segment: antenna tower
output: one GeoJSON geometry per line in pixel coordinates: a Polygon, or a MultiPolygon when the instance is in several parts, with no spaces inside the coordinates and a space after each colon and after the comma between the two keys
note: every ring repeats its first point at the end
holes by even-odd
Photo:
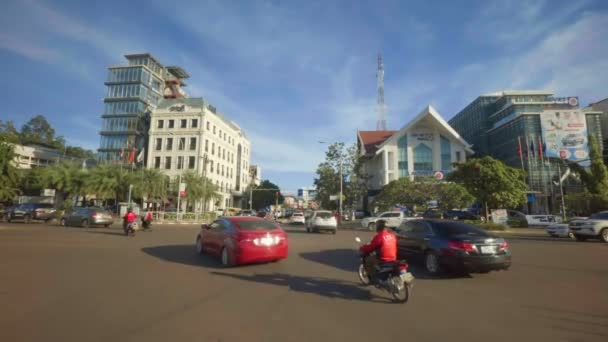
{"type": "Polygon", "coordinates": [[[384,68],[383,63],[382,56],[379,52],[378,57],[377,84],[377,113],[378,117],[376,130],[386,130],[386,109],[384,101],[384,68]]]}

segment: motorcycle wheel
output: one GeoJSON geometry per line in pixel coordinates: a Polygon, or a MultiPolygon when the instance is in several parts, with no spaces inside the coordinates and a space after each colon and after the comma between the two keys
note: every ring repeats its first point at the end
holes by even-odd
{"type": "Polygon", "coordinates": [[[363,264],[360,264],[358,271],[359,278],[362,284],[364,285],[368,285],[370,284],[370,280],[368,275],[363,264]]]}
{"type": "Polygon", "coordinates": [[[398,303],[404,303],[408,301],[409,297],[410,286],[402,281],[400,277],[394,277],[389,278],[389,291],[390,291],[394,301],[398,303]]]}

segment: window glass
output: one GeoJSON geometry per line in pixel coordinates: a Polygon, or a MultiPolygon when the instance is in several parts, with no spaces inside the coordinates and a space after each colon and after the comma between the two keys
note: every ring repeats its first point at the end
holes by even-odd
{"type": "Polygon", "coordinates": [[[164,126],[164,120],[158,120],[158,126],[156,126],[160,129],[162,129],[164,126]]]}
{"type": "Polygon", "coordinates": [[[446,237],[450,237],[458,235],[475,236],[485,237],[490,235],[486,231],[469,224],[458,222],[454,222],[451,221],[447,222],[434,222],[433,227],[439,234],[446,237]]]}
{"type": "Polygon", "coordinates": [[[273,230],[278,228],[277,225],[273,222],[261,219],[262,220],[246,220],[240,221],[236,224],[240,230],[273,230]]]}
{"type": "Polygon", "coordinates": [[[185,119],[181,119],[180,122],[180,128],[187,128],[187,120],[185,119]]]}
{"type": "Polygon", "coordinates": [[[441,164],[442,170],[447,171],[451,170],[452,166],[451,165],[451,144],[449,140],[441,134],[440,138],[441,152],[441,164]]]}
{"type": "Polygon", "coordinates": [[[190,150],[195,150],[196,148],[196,139],[197,141],[196,137],[191,137],[190,140],[190,150]]]}
{"type": "Polygon", "coordinates": [[[197,128],[198,126],[198,119],[192,119],[191,123],[191,127],[193,128],[197,128]]]}
{"type": "Polygon", "coordinates": [[[184,157],[182,156],[178,156],[177,161],[177,168],[178,170],[183,169],[183,167],[184,157]]]}
{"type": "Polygon", "coordinates": [[[173,138],[167,138],[167,141],[166,150],[170,151],[172,150],[173,138]]]}
{"type": "Polygon", "coordinates": [[[195,156],[189,156],[188,164],[188,168],[190,169],[194,169],[195,167],[195,156]]]}
{"type": "Polygon", "coordinates": [[[187,138],[179,138],[178,146],[178,150],[183,150],[185,149],[186,139],[187,138]]]}
{"type": "Polygon", "coordinates": [[[168,123],[168,128],[174,128],[174,120],[169,120],[168,123]]]}
{"type": "Polygon", "coordinates": [[[170,170],[171,168],[171,157],[165,157],[165,169],[170,170]]]}
{"type": "Polygon", "coordinates": [[[154,166],[155,169],[159,169],[160,168],[161,158],[159,157],[155,157],[154,166]]]}
{"type": "Polygon", "coordinates": [[[425,144],[421,143],[414,149],[414,171],[433,171],[432,149],[425,144]]]}

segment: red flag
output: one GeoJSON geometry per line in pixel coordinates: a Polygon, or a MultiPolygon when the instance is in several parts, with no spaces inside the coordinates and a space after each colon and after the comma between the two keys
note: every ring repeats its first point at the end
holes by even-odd
{"type": "Polygon", "coordinates": [[[539,157],[541,160],[544,159],[543,152],[543,148],[542,137],[539,136],[538,150],[539,156],[539,157]]]}
{"type": "Polygon", "coordinates": [[[523,159],[522,147],[521,142],[520,136],[518,136],[518,143],[517,150],[518,156],[521,158],[519,159],[523,159]]]}
{"type": "Polygon", "coordinates": [[[133,163],[135,158],[135,149],[133,148],[131,148],[131,152],[130,150],[128,161],[131,163],[133,163]]]}
{"type": "Polygon", "coordinates": [[[119,160],[121,160],[122,162],[124,155],[124,149],[122,148],[120,148],[119,160]]]}

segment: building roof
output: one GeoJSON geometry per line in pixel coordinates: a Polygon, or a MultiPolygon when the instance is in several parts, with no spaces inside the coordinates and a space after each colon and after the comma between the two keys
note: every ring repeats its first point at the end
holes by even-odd
{"type": "Polygon", "coordinates": [[[148,53],[138,53],[136,54],[130,54],[124,55],[125,58],[129,60],[130,59],[142,57],[146,57],[151,59],[155,62],[162,66],[162,62],[161,64],[152,54],[148,53]]]}
{"type": "Polygon", "coordinates": [[[364,147],[364,154],[371,154],[375,153],[378,148],[378,146],[388,139],[398,131],[392,130],[381,130],[379,131],[358,131],[359,138],[361,142],[364,147]]]}
{"type": "MultiPolygon", "coordinates": [[[[454,138],[465,146],[465,150],[473,155],[474,152],[469,144],[447,123],[443,118],[432,106],[429,105],[419,113],[415,118],[405,125],[398,131],[399,133],[407,131],[423,119],[427,117],[431,118],[438,123],[454,138]]],[[[401,135],[399,134],[394,134],[382,142],[376,151],[376,154],[380,152],[391,140],[396,139],[394,138],[401,135]]]]}
{"type": "Polygon", "coordinates": [[[501,91],[489,93],[488,93],[481,96],[488,97],[496,97],[520,95],[551,95],[555,94],[551,91],[541,90],[505,90],[501,91]]]}
{"type": "Polygon", "coordinates": [[[185,79],[190,77],[188,73],[182,68],[178,66],[167,66],[166,68],[169,73],[170,73],[174,76],[180,79],[185,79]]]}

